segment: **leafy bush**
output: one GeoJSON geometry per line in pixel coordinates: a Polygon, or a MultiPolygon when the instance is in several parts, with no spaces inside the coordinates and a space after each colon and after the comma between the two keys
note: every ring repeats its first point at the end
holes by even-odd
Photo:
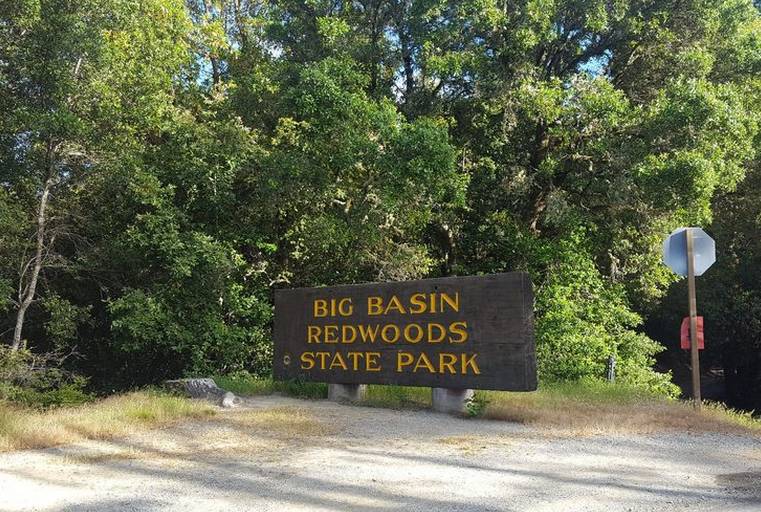
{"type": "Polygon", "coordinates": [[[5,400],[32,407],[48,408],[56,406],[81,404],[91,399],[90,395],[83,390],[87,384],[87,379],[81,376],[75,375],[61,368],[62,358],[56,354],[33,354],[27,350],[12,351],[9,347],[3,346],[0,349],[0,400],[5,400]]]}
{"type": "Polygon", "coordinates": [[[581,237],[573,237],[554,247],[552,255],[553,262],[538,289],[536,306],[537,320],[537,354],[540,379],[547,383],[585,379],[601,379],[605,376],[607,358],[611,355],[616,356],[619,380],[624,384],[672,397],[678,396],[679,388],[671,382],[671,375],[653,371],[654,356],[665,348],[636,330],[642,323],[642,318],[631,309],[622,286],[604,277],[584,249],[581,237]]]}
{"type": "Polygon", "coordinates": [[[481,416],[486,409],[490,401],[484,393],[476,393],[470,398],[466,401],[466,410],[467,416],[472,417],[476,417],[481,416]]]}

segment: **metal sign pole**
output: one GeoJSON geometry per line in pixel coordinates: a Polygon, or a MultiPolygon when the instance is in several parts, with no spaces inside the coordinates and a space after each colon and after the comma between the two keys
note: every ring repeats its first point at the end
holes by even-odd
{"type": "Polygon", "coordinates": [[[697,324],[696,298],[695,279],[695,269],[693,235],[692,230],[688,228],[685,233],[686,237],[687,253],[688,279],[689,310],[690,320],[690,343],[691,353],[692,383],[694,407],[699,410],[701,406],[700,374],[699,373],[699,354],[697,324]]]}

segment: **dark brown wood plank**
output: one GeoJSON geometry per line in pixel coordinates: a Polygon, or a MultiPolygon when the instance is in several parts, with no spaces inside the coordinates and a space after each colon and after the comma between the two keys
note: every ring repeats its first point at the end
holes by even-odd
{"type": "Polygon", "coordinates": [[[307,380],[337,383],[370,383],[459,388],[510,390],[535,390],[537,385],[533,320],[533,293],[528,273],[514,272],[493,275],[443,278],[412,281],[279,290],[275,293],[274,353],[274,376],[279,379],[299,378],[307,380]]]}

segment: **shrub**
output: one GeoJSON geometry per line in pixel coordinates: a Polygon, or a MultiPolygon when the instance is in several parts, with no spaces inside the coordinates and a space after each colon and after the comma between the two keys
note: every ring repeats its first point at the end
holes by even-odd
{"type": "Polygon", "coordinates": [[[64,370],[61,366],[63,359],[60,355],[54,353],[42,354],[35,354],[25,349],[14,351],[3,345],[0,349],[0,399],[32,407],[48,408],[55,406],[80,404],[87,401],[92,397],[84,391],[87,384],[87,379],[64,370]]]}
{"type": "Polygon", "coordinates": [[[537,356],[540,381],[550,383],[583,379],[602,379],[605,374],[607,360],[610,355],[616,356],[619,380],[627,385],[671,397],[679,396],[679,388],[671,382],[671,375],[654,371],[655,355],[665,349],[660,344],[637,331],[642,323],[642,318],[632,310],[623,286],[605,277],[599,270],[579,239],[573,238],[551,253],[552,263],[539,280],[536,303],[537,325],[537,356]]]}

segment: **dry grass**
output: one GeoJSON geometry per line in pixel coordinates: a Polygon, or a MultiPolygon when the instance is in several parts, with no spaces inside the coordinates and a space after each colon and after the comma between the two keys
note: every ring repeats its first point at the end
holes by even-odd
{"type": "Polygon", "coordinates": [[[168,428],[126,437],[116,442],[90,445],[84,450],[73,446],[66,460],[71,463],[97,463],[138,459],[144,462],[163,466],[176,467],[191,465],[217,458],[221,459],[248,454],[266,460],[275,461],[292,452],[300,440],[309,445],[315,437],[333,434],[337,429],[333,423],[328,424],[315,418],[308,410],[297,407],[274,407],[276,408],[221,411],[208,421],[198,422],[183,422],[168,428]]]}
{"type": "Polygon", "coordinates": [[[45,411],[36,411],[14,407],[0,402],[0,452],[21,449],[42,448],[71,443],[87,439],[102,440],[124,435],[140,429],[167,425],[183,418],[202,418],[215,414],[214,409],[210,405],[160,393],[148,392],[137,392],[108,398],[94,403],[74,407],[69,407],[45,411]]]}
{"type": "Polygon", "coordinates": [[[461,435],[459,436],[450,436],[437,438],[435,441],[439,444],[447,446],[457,450],[462,453],[475,453],[487,448],[487,446],[493,447],[496,443],[496,439],[490,438],[488,439],[481,436],[461,435]]]}
{"type": "MultiPolygon", "coordinates": [[[[544,385],[539,391],[526,393],[494,392],[476,392],[481,402],[475,403],[470,412],[475,416],[546,427],[547,433],[582,435],[601,433],[650,433],[664,430],[726,432],[761,436],[761,420],[753,418],[750,414],[734,411],[717,404],[706,403],[701,412],[696,412],[688,402],[667,399],[622,383],[611,384],[606,382],[592,380],[544,385]]],[[[251,395],[281,392],[293,396],[318,398],[326,396],[326,385],[313,383],[275,382],[270,379],[258,379],[250,375],[240,374],[233,376],[215,378],[221,385],[244,395],[251,395]]],[[[370,385],[361,405],[397,409],[426,409],[431,407],[431,388],[378,385],[370,385]]]]}
{"type": "Polygon", "coordinates": [[[575,435],[586,435],[612,433],[638,433],[643,434],[665,431],[700,432],[718,432],[761,436],[761,421],[753,418],[750,414],[734,411],[718,404],[705,403],[700,411],[695,410],[690,402],[671,400],[651,395],[617,389],[606,390],[605,384],[577,384],[546,388],[532,393],[485,392],[480,395],[487,402],[481,417],[546,427],[556,433],[563,432],[575,435]]]}
{"type": "Polygon", "coordinates": [[[335,426],[319,420],[310,412],[305,409],[297,407],[275,407],[273,408],[247,410],[233,413],[220,418],[221,422],[239,427],[244,427],[258,434],[266,434],[293,439],[301,437],[313,437],[334,434],[337,430],[335,426]]]}
{"type": "Polygon", "coordinates": [[[81,464],[96,464],[105,462],[109,462],[117,460],[134,460],[143,459],[149,456],[147,452],[131,448],[96,452],[92,453],[86,452],[79,454],[69,456],[64,459],[66,463],[81,464]]]}

